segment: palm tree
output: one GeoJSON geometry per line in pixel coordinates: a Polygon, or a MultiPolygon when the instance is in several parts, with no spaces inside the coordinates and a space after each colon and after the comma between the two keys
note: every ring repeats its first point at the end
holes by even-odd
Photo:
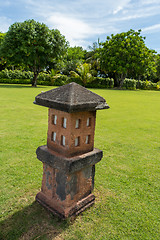
{"type": "Polygon", "coordinates": [[[91,73],[90,72],[91,68],[91,64],[85,63],[80,65],[76,68],[76,71],[78,72],[72,71],[70,72],[71,76],[76,78],[80,80],[81,82],[82,80],[83,86],[87,86],[85,85],[93,80],[93,77],[91,73]]]}
{"type": "Polygon", "coordinates": [[[97,76],[99,71],[100,71],[100,65],[99,56],[99,52],[101,44],[99,39],[99,37],[97,42],[93,42],[93,45],[92,46],[88,46],[89,51],[87,53],[86,58],[86,62],[91,64],[92,71],[91,71],[93,76],[97,76]]]}

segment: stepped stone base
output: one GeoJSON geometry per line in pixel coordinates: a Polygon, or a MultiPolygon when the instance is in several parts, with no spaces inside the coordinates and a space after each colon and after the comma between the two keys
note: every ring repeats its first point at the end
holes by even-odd
{"type": "Polygon", "coordinates": [[[47,146],[42,146],[37,149],[37,158],[43,162],[43,175],[41,191],[37,194],[36,199],[38,202],[54,214],[62,218],[66,218],[73,215],[76,215],[83,211],[94,203],[95,197],[92,193],[94,186],[95,164],[101,160],[102,156],[102,151],[98,149],[94,149],[93,151],[73,157],[67,158],[50,150],[47,146]]]}
{"type": "Polygon", "coordinates": [[[61,219],[65,219],[74,215],[76,216],[77,215],[84,211],[87,208],[93,205],[95,201],[95,196],[92,194],[89,195],[85,198],[79,201],[72,206],[67,208],[62,208],[62,206],[58,206],[56,203],[49,199],[41,192],[39,192],[36,196],[36,201],[39,203],[53,214],[61,218],[61,219]]]}

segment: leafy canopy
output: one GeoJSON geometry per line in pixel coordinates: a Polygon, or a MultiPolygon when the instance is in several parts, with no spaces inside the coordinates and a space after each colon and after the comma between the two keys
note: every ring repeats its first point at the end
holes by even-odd
{"type": "Polygon", "coordinates": [[[76,78],[80,80],[83,84],[85,87],[87,83],[92,81],[93,79],[93,77],[90,71],[91,69],[91,65],[87,63],[86,63],[79,65],[76,69],[76,71],[72,71],[70,72],[71,76],[76,78]]]}
{"type": "Polygon", "coordinates": [[[144,72],[149,71],[150,66],[152,66],[153,60],[153,52],[150,50],[145,46],[144,37],[140,36],[141,30],[135,31],[131,29],[131,30],[127,32],[123,32],[119,34],[114,35],[112,34],[110,38],[108,35],[106,42],[102,43],[101,54],[101,67],[106,73],[110,73],[111,72],[115,74],[115,78],[118,80],[120,85],[122,85],[125,78],[126,77],[132,78],[133,77],[137,77],[143,74],[144,72]]]}
{"type": "Polygon", "coordinates": [[[33,20],[26,20],[28,21],[14,23],[9,29],[5,36],[3,43],[1,47],[1,55],[2,53],[10,64],[24,64],[31,67],[34,72],[35,79],[41,70],[47,67],[49,63],[55,59],[59,59],[65,53],[67,46],[66,40],[60,33],[57,29],[55,30],[50,30],[45,24],[37,22],[33,20]]]}

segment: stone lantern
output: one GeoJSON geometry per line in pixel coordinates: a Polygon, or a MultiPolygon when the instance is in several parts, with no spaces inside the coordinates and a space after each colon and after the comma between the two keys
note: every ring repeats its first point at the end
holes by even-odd
{"type": "Polygon", "coordinates": [[[73,215],[76,215],[83,211],[94,203],[95,197],[92,193],[94,186],[95,164],[101,160],[102,156],[102,151],[98,149],[94,148],[94,136],[96,116],[96,110],[105,109],[109,108],[104,98],[75,83],[71,83],[37,95],[34,103],[40,105],[44,106],[49,108],[48,119],[48,128],[47,145],[38,147],[37,151],[36,151],[38,159],[43,162],[43,175],[41,191],[37,194],[36,199],[37,201],[54,214],[62,218],[66,218],[73,215]]]}

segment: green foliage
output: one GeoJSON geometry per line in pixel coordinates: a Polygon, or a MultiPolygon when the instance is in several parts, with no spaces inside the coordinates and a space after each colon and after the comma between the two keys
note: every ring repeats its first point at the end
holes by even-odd
{"type": "Polygon", "coordinates": [[[94,79],[91,83],[87,83],[87,84],[86,86],[90,88],[113,88],[114,86],[114,80],[111,78],[112,79],[108,78],[94,77],[94,79]]]}
{"type": "Polygon", "coordinates": [[[158,85],[157,83],[154,83],[150,81],[145,80],[147,81],[140,81],[142,80],[138,81],[137,82],[136,84],[138,89],[149,90],[158,90],[157,84],[158,85]]]}
{"type": "Polygon", "coordinates": [[[158,81],[160,78],[160,55],[159,53],[156,57],[156,71],[157,69],[156,74],[158,81]]]}
{"type": "Polygon", "coordinates": [[[40,74],[39,72],[38,79],[41,81],[51,81],[51,77],[50,74],[41,72],[40,74]]]}
{"type": "Polygon", "coordinates": [[[133,79],[125,79],[122,86],[123,89],[134,90],[138,89],[147,90],[158,90],[158,86],[157,88],[158,84],[157,83],[153,83],[153,82],[147,80],[145,81],[138,80],[140,81],[133,79]]]}
{"type": "Polygon", "coordinates": [[[65,56],[64,55],[63,66],[61,63],[61,70],[59,67],[60,72],[64,74],[69,76],[70,75],[70,71],[76,71],[77,66],[78,66],[84,63],[85,59],[86,50],[82,50],[84,49],[82,47],[78,47],[74,46],[76,47],[69,47],[67,50],[67,52],[65,56]]]}
{"type": "MultiPolygon", "coordinates": [[[[3,70],[6,66],[6,62],[4,58],[1,54],[0,52],[0,70],[3,70]]],[[[5,33],[0,32],[0,45],[3,43],[5,35],[5,33]]]]}
{"type": "Polygon", "coordinates": [[[76,47],[69,47],[67,51],[66,57],[67,61],[76,60],[83,60],[85,56],[86,51],[82,49],[84,48],[80,47],[74,46],[76,47]]]}
{"type": "MultiPolygon", "coordinates": [[[[0,83],[11,84],[31,84],[31,79],[23,79],[25,78],[21,79],[22,78],[15,79],[17,78],[13,79],[5,78],[0,78],[0,83]]],[[[45,85],[44,83],[43,85],[45,85]]]]}
{"type": "Polygon", "coordinates": [[[133,79],[125,79],[123,83],[122,87],[129,90],[136,90],[136,85],[137,81],[133,79]]]}
{"type": "Polygon", "coordinates": [[[96,77],[99,75],[101,75],[101,71],[102,72],[100,68],[100,58],[99,54],[100,50],[100,43],[98,38],[98,42],[94,42],[93,45],[88,47],[89,49],[89,50],[86,54],[86,62],[91,64],[91,71],[93,76],[96,77]]]}
{"type": "MultiPolygon", "coordinates": [[[[50,73],[44,72],[39,73],[37,80],[37,84],[39,85],[50,86],[61,86],[71,82],[75,82],[81,85],[85,84],[83,83],[81,78],[77,72],[73,73],[69,78],[67,75],[61,74],[56,71],[52,69],[50,73]]],[[[34,73],[29,71],[14,70],[10,70],[6,69],[1,71],[0,72],[0,83],[21,84],[31,84],[31,82],[33,78],[34,73]]],[[[122,86],[123,89],[133,90],[137,89],[150,90],[159,90],[160,82],[154,83],[148,80],[144,81],[131,79],[125,79],[122,86]]],[[[114,88],[114,80],[115,79],[111,78],[93,77],[92,76],[91,81],[87,81],[85,86],[89,88],[114,88]]]]}
{"type": "Polygon", "coordinates": [[[1,78],[12,79],[31,79],[32,81],[33,77],[33,72],[28,71],[14,70],[10,70],[7,69],[0,71],[0,80],[1,78]]]}
{"type": "Polygon", "coordinates": [[[37,77],[40,71],[47,67],[49,63],[53,61],[53,59],[59,59],[65,53],[67,45],[64,36],[62,36],[58,30],[50,30],[45,24],[37,22],[33,20],[29,20],[21,23],[15,23],[11,25],[8,31],[5,36],[3,43],[0,50],[1,54],[6,60],[9,64],[23,64],[30,67],[34,73],[34,76],[32,84],[34,86],[36,86],[37,77]]]}
{"type": "Polygon", "coordinates": [[[70,72],[72,78],[73,77],[79,79],[83,84],[83,86],[86,86],[87,83],[92,81],[93,79],[93,77],[90,71],[91,69],[91,65],[86,63],[79,65],[76,69],[77,72],[73,71],[70,72]]]}
{"type": "Polygon", "coordinates": [[[0,43],[1,45],[4,39],[5,33],[0,32],[0,43]]]}
{"type": "Polygon", "coordinates": [[[67,84],[69,80],[67,75],[57,74],[57,76],[56,74],[54,78],[52,78],[52,85],[57,86],[61,86],[67,84]]]}
{"type": "Polygon", "coordinates": [[[123,82],[126,77],[131,78],[138,78],[145,73],[149,73],[151,68],[155,70],[155,63],[154,58],[153,51],[150,50],[145,46],[144,37],[140,36],[141,29],[137,32],[131,29],[130,31],[114,35],[112,34],[110,38],[108,35],[106,42],[102,43],[102,47],[100,51],[101,68],[109,75],[115,76],[116,84],[121,87],[123,84],[123,82]]]}

